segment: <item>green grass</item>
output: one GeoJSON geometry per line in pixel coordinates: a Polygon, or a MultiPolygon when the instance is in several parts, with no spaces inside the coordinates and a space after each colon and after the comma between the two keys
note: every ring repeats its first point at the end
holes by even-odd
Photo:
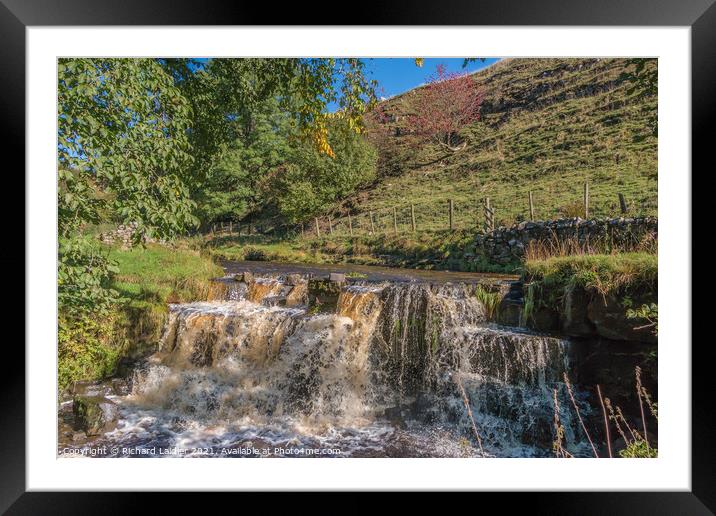
{"type": "Polygon", "coordinates": [[[382,234],[350,237],[346,236],[328,235],[318,238],[304,238],[296,237],[284,240],[260,236],[226,237],[214,238],[205,244],[208,253],[216,258],[228,260],[257,260],[306,263],[345,263],[413,268],[481,272],[515,273],[515,266],[501,266],[485,262],[475,257],[474,235],[472,231],[444,231],[412,234],[382,234]]]}
{"type": "Polygon", "coordinates": [[[146,248],[138,248],[127,250],[112,248],[109,253],[109,258],[117,262],[120,272],[115,278],[113,286],[135,306],[156,304],[165,305],[168,301],[179,302],[195,300],[204,296],[208,288],[209,280],[223,275],[223,269],[206,256],[202,256],[198,251],[189,249],[171,248],[150,243],[146,248]]]}
{"type": "Polygon", "coordinates": [[[501,299],[499,292],[491,292],[481,285],[477,285],[475,292],[475,295],[485,308],[488,320],[496,320],[499,310],[499,306],[501,299]]]}
{"type": "Polygon", "coordinates": [[[295,239],[281,240],[270,237],[256,236],[245,236],[241,237],[219,237],[208,241],[205,245],[208,253],[217,259],[230,260],[244,260],[290,262],[307,263],[330,263],[330,258],[310,249],[306,244],[295,239]]]}
{"type": "Polygon", "coordinates": [[[576,286],[595,291],[603,295],[620,292],[647,291],[656,292],[658,277],[658,258],[657,254],[641,253],[622,253],[610,255],[587,255],[556,257],[538,261],[527,261],[524,266],[523,276],[527,282],[537,282],[543,287],[549,289],[565,289],[571,286],[576,286]]]}
{"type": "Polygon", "coordinates": [[[522,278],[527,288],[525,293],[522,323],[526,324],[533,319],[538,311],[545,309],[560,314],[564,309],[566,296],[576,289],[584,291],[590,298],[596,296],[605,300],[609,297],[615,298],[624,309],[624,314],[626,318],[635,300],[645,300],[656,303],[658,288],[658,255],[653,253],[639,252],[626,252],[617,254],[604,254],[559,256],[538,260],[527,260],[522,267],[522,278]]]}
{"type": "Polygon", "coordinates": [[[122,299],[118,304],[112,307],[109,314],[100,318],[80,317],[61,313],[59,317],[58,362],[58,380],[60,391],[68,388],[73,382],[98,380],[116,373],[119,362],[124,358],[139,356],[154,348],[159,340],[166,317],[168,303],[206,299],[209,291],[210,279],[223,274],[223,269],[206,256],[200,255],[198,251],[185,248],[172,248],[151,244],[145,249],[122,250],[117,248],[108,248],[109,258],[118,264],[119,272],[113,279],[112,288],[118,291],[122,299]]]}
{"type": "MultiPolygon", "coordinates": [[[[381,179],[325,210],[334,220],[334,235],[346,236],[349,232],[347,213],[353,213],[354,234],[366,235],[370,228],[369,210],[374,212],[376,231],[393,232],[393,207],[397,208],[398,227],[403,234],[411,230],[410,204],[414,205],[417,228],[422,231],[438,231],[448,228],[448,199],[454,202],[454,227],[474,231],[484,222],[480,204],[485,197],[490,197],[498,226],[529,218],[528,192],[532,190],[537,220],[547,220],[572,215],[582,199],[584,181],[590,183],[590,217],[619,216],[619,192],[626,197],[630,215],[657,215],[657,136],[651,133],[650,125],[656,115],[657,98],[640,98],[628,92],[629,86],[618,79],[627,62],[621,59],[507,59],[474,75],[485,91],[481,120],[464,129],[462,135],[468,143],[466,150],[447,154],[436,145],[420,144],[407,132],[410,128],[405,115],[392,124],[403,135],[389,137],[386,149],[400,170],[378,170],[384,175],[381,179]]],[[[410,113],[412,103],[420,101],[420,88],[386,101],[386,112],[399,115],[410,113]]]]}

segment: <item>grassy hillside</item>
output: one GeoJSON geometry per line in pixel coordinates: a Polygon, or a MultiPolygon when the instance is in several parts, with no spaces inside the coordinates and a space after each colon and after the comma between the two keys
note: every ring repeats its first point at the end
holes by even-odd
{"type": "Polygon", "coordinates": [[[371,227],[367,212],[374,211],[376,230],[393,232],[393,207],[397,207],[398,229],[402,232],[410,229],[410,204],[414,204],[418,229],[445,229],[449,198],[454,202],[456,228],[467,228],[482,225],[481,200],[490,196],[497,224],[508,224],[528,217],[528,190],[533,192],[537,219],[579,215],[584,181],[590,182],[590,216],[610,216],[619,214],[618,192],[625,195],[631,214],[657,215],[657,138],[651,129],[656,119],[657,101],[655,97],[640,98],[637,92],[629,93],[630,84],[618,79],[628,65],[624,59],[507,59],[475,74],[485,93],[481,120],[462,131],[468,147],[456,153],[447,153],[436,145],[416,145],[406,116],[415,102],[420,102],[420,88],[386,101],[384,110],[391,115],[390,130],[380,162],[380,179],[325,212],[334,219],[334,232],[347,233],[347,219],[335,220],[352,213],[354,226],[362,234],[371,227]]]}

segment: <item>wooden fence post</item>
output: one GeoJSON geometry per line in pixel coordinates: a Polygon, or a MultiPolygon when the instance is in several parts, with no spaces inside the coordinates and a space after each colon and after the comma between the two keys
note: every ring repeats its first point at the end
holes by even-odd
{"type": "Polygon", "coordinates": [[[484,204],[485,224],[485,232],[494,231],[494,210],[490,204],[490,198],[486,196],[484,204]]]}
{"type": "Polygon", "coordinates": [[[371,211],[369,211],[369,215],[371,228],[371,234],[375,234],[375,229],[373,216],[373,212],[371,211]]]}
{"type": "Polygon", "coordinates": [[[301,237],[304,238],[305,236],[305,225],[302,221],[301,223],[301,237]]]}
{"type": "Polygon", "coordinates": [[[397,218],[397,210],[395,206],[393,208],[393,220],[394,232],[397,236],[398,233],[397,218]]]}
{"type": "Polygon", "coordinates": [[[416,226],[415,211],[414,206],[415,205],[411,204],[411,216],[412,230],[414,234],[416,231],[416,226]]]}
{"type": "Polygon", "coordinates": [[[331,217],[329,216],[328,216],[329,232],[332,236],[333,234],[333,230],[331,217]]]}
{"type": "Polygon", "coordinates": [[[454,216],[454,203],[452,199],[450,199],[449,202],[449,229],[452,231],[454,228],[453,220],[454,216]]]}
{"type": "Polygon", "coordinates": [[[348,217],[349,231],[351,237],[353,237],[353,230],[352,221],[350,213],[348,213],[348,217]]]}
{"type": "Polygon", "coordinates": [[[584,211],[585,219],[589,219],[589,186],[588,182],[584,182],[584,193],[583,197],[584,207],[584,211]]]}
{"type": "Polygon", "coordinates": [[[318,217],[314,218],[315,224],[315,228],[316,236],[319,237],[320,237],[320,232],[318,218],[316,218],[318,217]]]}
{"type": "Polygon", "coordinates": [[[628,209],[624,195],[622,193],[618,193],[621,211],[622,214],[626,214],[628,210],[628,209]]]}
{"type": "Polygon", "coordinates": [[[535,220],[534,210],[533,197],[532,191],[528,191],[529,208],[530,220],[533,221],[535,220]]]}
{"type": "Polygon", "coordinates": [[[232,236],[233,236],[233,222],[231,219],[229,222],[229,235],[232,236]]]}

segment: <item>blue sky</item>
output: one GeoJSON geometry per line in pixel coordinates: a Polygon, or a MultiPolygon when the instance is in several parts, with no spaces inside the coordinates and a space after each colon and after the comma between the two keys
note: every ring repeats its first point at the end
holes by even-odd
{"type": "Polygon", "coordinates": [[[414,58],[375,58],[363,60],[366,64],[366,70],[372,78],[379,82],[378,95],[384,97],[391,97],[409,90],[423,84],[430,76],[435,74],[437,65],[444,64],[448,72],[473,72],[488,66],[500,60],[493,58],[469,63],[465,69],[462,68],[464,58],[425,58],[423,67],[416,66],[414,58]]]}
{"type": "MultiPolygon", "coordinates": [[[[490,58],[483,61],[478,60],[470,63],[463,69],[464,58],[425,58],[422,68],[417,66],[414,58],[367,58],[362,60],[367,64],[365,70],[371,79],[375,79],[378,83],[377,96],[389,98],[407,91],[425,83],[430,76],[434,75],[439,64],[444,64],[448,72],[473,72],[484,68],[498,61],[498,58],[490,58]]],[[[329,111],[335,111],[338,107],[336,103],[332,103],[327,106],[329,111]]],[[[206,62],[208,59],[197,59],[201,62],[206,62]]]]}

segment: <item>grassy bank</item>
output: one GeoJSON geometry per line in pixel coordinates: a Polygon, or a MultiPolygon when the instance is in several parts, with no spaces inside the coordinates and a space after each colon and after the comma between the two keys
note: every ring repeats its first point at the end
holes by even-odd
{"type": "Polygon", "coordinates": [[[603,254],[553,257],[545,260],[529,260],[525,263],[523,275],[529,282],[537,282],[546,288],[565,291],[570,288],[579,287],[596,292],[604,296],[611,294],[644,291],[657,291],[658,258],[656,254],[633,252],[607,255],[603,254]]]}
{"type": "MultiPolygon", "coordinates": [[[[421,100],[422,88],[417,88],[381,103],[382,107],[390,116],[385,137],[379,138],[381,156],[378,179],[318,213],[322,231],[327,231],[327,216],[331,217],[335,231],[347,236],[349,232],[347,213],[351,214],[354,233],[367,234],[371,227],[369,212],[373,213],[373,224],[378,232],[392,232],[394,207],[399,231],[409,231],[413,213],[418,230],[435,231],[448,228],[448,201],[454,202],[453,222],[456,228],[473,229],[484,221],[481,204],[485,196],[490,198],[497,225],[506,225],[529,218],[528,194],[532,193],[536,219],[543,220],[583,215],[582,201],[584,182],[590,183],[590,215],[598,217],[617,216],[620,212],[619,193],[626,199],[630,216],[657,215],[657,137],[651,129],[656,118],[657,100],[655,96],[641,96],[619,77],[630,68],[626,59],[506,59],[473,75],[485,94],[480,120],[465,127],[460,133],[466,145],[460,152],[446,152],[442,147],[426,143],[415,134],[410,115],[421,100]]],[[[304,222],[311,228],[315,220],[308,218],[304,222]]]]}
{"type": "Polygon", "coordinates": [[[306,263],[347,263],[425,269],[483,272],[514,272],[517,266],[502,266],[475,259],[474,231],[465,230],[393,235],[389,233],[371,236],[339,237],[338,236],[308,239],[294,238],[282,240],[263,236],[217,237],[205,242],[207,252],[218,259],[233,260],[259,260],[306,263]]]}
{"type": "Polygon", "coordinates": [[[199,251],[186,247],[168,247],[150,244],[144,249],[140,248],[125,250],[114,248],[110,249],[109,258],[117,263],[120,272],[115,276],[113,286],[131,305],[140,307],[146,304],[185,302],[206,297],[209,279],[223,275],[223,270],[207,256],[200,255],[199,251]]]}
{"type": "Polygon", "coordinates": [[[600,335],[619,340],[654,341],[658,331],[658,254],[639,252],[628,252],[617,254],[604,254],[561,256],[538,260],[528,260],[523,267],[523,279],[527,286],[522,319],[528,324],[542,331],[555,330],[560,327],[571,335],[589,335],[596,330],[600,335]]]}
{"type": "Polygon", "coordinates": [[[77,381],[100,379],[116,372],[119,362],[126,357],[132,358],[151,349],[158,341],[166,316],[168,303],[205,299],[209,288],[209,279],[221,275],[223,270],[208,257],[188,248],[171,248],[150,244],[146,249],[123,250],[115,248],[108,248],[108,257],[117,264],[119,272],[114,276],[111,287],[119,293],[120,301],[110,308],[109,314],[93,317],[59,313],[58,376],[60,390],[65,389],[77,381]]]}

